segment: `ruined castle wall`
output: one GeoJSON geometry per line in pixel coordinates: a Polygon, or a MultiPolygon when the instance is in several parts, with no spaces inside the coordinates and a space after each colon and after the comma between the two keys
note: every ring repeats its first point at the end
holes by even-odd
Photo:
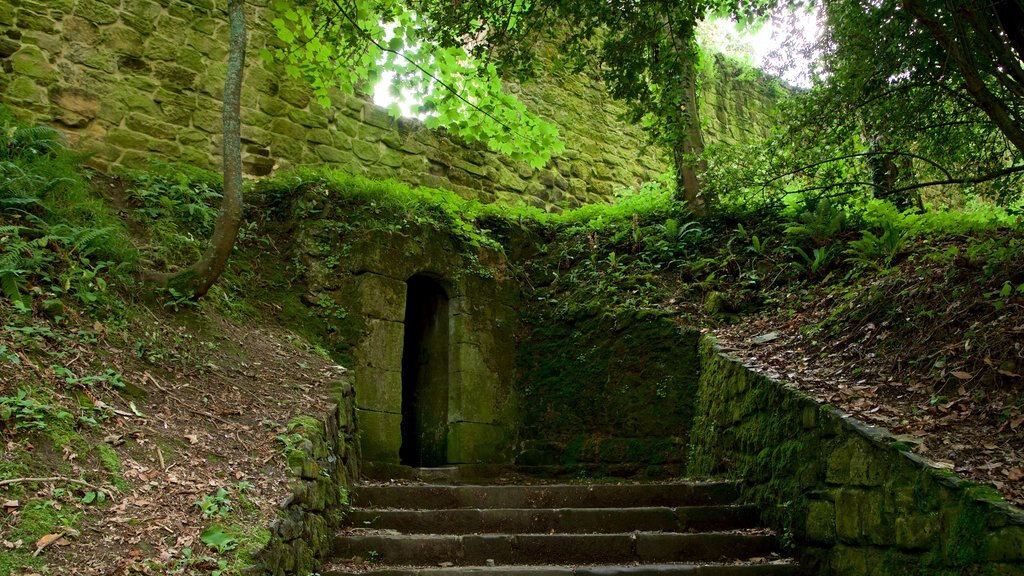
{"type": "MultiPolygon", "coordinates": [[[[52,124],[64,130],[75,147],[91,155],[90,163],[100,169],[143,165],[150,158],[185,162],[213,169],[220,167],[221,98],[228,43],[225,0],[8,0],[0,4],[0,101],[22,121],[52,124]]],[[[248,1],[250,37],[242,112],[245,171],[254,176],[299,166],[329,166],[376,178],[391,178],[415,185],[450,188],[462,195],[484,201],[526,202],[549,210],[608,200],[615,191],[650,180],[669,169],[662,152],[645,144],[643,132],[616,119],[624,105],[608,97],[599,80],[582,75],[555,74],[523,86],[509,86],[536,112],[560,125],[567,151],[539,171],[491,152],[479,145],[465,145],[412,120],[394,120],[378,107],[354,97],[340,98],[330,110],[313,103],[305,86],[257,58],[268,39],[266,0],[248,1]]],[[[710,141],[736,141],[762,132],[774,93],[758,80],[744,80],[728,67],[705,82],[706,131],[710,141]]]]}

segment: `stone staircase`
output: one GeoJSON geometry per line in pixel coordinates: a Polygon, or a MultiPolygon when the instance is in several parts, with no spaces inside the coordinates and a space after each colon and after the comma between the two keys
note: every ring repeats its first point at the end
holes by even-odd
{"type": "Polygon", "coordinates": [[[334,541],[335,560],[323,574],[327,576],[357,573],[379,576],[447,576],[470,574],[505,576],[679,576],[796,576],[798,565],[778,556],[776,537],[758,526],[757,510],[737,503],[737,485],[724,482],[689,482],[662,484],[596,484],[444,485],[440,484],[360,485],[351,494],[355,508],[347,515],[347,527],[334,541]]]}

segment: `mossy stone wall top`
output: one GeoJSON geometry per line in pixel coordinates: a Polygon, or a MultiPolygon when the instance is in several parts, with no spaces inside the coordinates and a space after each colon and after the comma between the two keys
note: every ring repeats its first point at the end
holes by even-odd
{"type": "MultiPolygon", "coordinates": [[[[212,169],[220,167],[221,97],[228,45],[225,0],[9,0],[0,4],[0,101],[24,121],[54,124],[64,130],[75,147],[92,155],[90,163],[99,168],[142,165],[151,158],[185,162],[212,169]]],[[[302,165],[326,165],[377,178],[393,178],[410,184],[449,188],[467,197],[487,201],[524,202],[550,210],[609,200],[614,191],[652,179],[669,168],[661,152],[645,145],[643,132],[616,119],[625,107],[607,96],[600,81],[585,75],[553,74],[533,84],[510,86],[532,109],[559,125],[568,150],[539,171],[473,145],[467,146],[437,132],[427,131],[418,120],[393,120],[380,108],[354,97],[339,97],[331,110],[313,103],[306,87],[256,57],[268,40],[266,0],[247,1],[250,38],[243,101],[244,168],[251,176],[302,165]]],[[[773,94],[760,79],[746,80],[726,67],[705,82],[706,131],[711,141],[736,141],[764,132],[773,94]]]]}
{"type": "Polygon", "coordinates": [[[802,566],[805,574],[827,576],[1024,576],[1024,512],[1007,504],[993,488],[961,480],[951,471],[936,467],[907,449],[909,439],[896,438],[883,429],[868,426],[845,414],[820,404],[799,391],[750,370],[739,361],[721,354],[710,339],[703,339],[700,352],[701,366],[696,420],[693,428],[688,472],[692,475],[725,475],[745,481],[749,497],[758,503],[767,520],[802,553],[802,566]]]}

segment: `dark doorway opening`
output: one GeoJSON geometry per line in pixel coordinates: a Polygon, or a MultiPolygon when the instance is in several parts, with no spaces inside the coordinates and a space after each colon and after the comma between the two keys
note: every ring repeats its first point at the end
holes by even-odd
{"type": "Polygon", "coordinates": [[[437,281],[425,276],[416,275],[408,279],[402,364],[402,412],[400,460],[402,464],[417,467],[431,467],[444,465],[446,461],[448,423],[449,305],[446,292],[437,281]]]}

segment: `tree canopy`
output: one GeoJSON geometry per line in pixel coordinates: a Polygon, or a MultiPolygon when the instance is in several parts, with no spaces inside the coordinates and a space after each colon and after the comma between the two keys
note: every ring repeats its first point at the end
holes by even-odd
{"type": "Polygon", "coordinates": [[[1021,128],[1024,124],[1024,76],[1021,72],[1022,45],[1014,14],[1021,15],[1021,1],[989,2],[827,0],[822,3],[822,34],[810,51],[819,54],[811,89],[797,92],[776,125],[776,137],[758,149],[725,151],[714,168],[717,179],[777,201],[784,193],[798,190],[829,195],[849,195],[863,191],[890,200],[903,210],[919,202],[918,191],[956,189],[1008,202],[1019,199],[1024,165],[1021,128]]]}

